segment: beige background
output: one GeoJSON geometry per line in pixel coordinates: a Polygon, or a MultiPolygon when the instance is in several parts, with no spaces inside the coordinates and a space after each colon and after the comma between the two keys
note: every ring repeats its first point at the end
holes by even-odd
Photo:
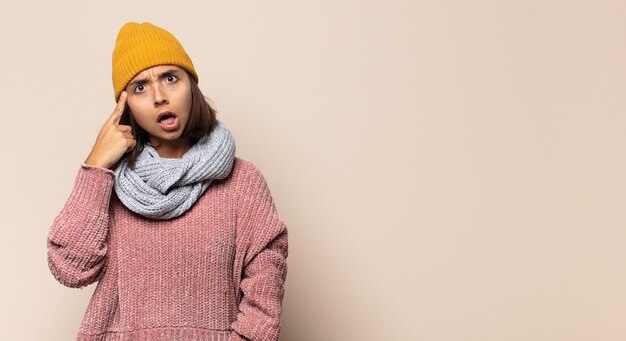
{"type": "Polygon", "coordinates": [[[200,85],[236,138],[239,156],[255,162],[266,175],[280,214],[290,229],[289,269],[284,306],[282,340],[626,340],[625,157],[626,1],[347,1],[202,1],[192,2],[152,1],[41,1],[3,2],[0,12],[2,146],[1,264],[2,340],[73,340],[95,284],[79,291],[58,284],[47,268],[45,243],[49,226],[68,196],[81,161],[88,155],[101,125],[114,108],[110,59],[117,31],[126,21],[150,21],[175,33],[193,59],[200,76],[200,85]]]}

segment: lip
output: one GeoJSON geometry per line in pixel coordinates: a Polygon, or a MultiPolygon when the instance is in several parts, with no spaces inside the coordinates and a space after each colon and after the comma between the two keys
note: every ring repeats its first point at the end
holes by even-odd
{"type": "Polygon", "coordinates": [[[164,111],[160,113],[159,114],[157,118],[157,122],[160,122],[161,118],[166,115],[170,115],[176,117],[177,117],[177,115],[169,111],[164,111]]]}

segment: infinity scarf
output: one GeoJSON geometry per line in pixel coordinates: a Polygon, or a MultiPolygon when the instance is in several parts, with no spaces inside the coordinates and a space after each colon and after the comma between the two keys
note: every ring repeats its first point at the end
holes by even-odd
{"type": "Polygon", "coordinates": [[[161,158],[155,149],[148,143],[144,144],[143,150],[139,153],[134,168],[130,168],[125,157],[115,169],[116,177],[114,186],[117,195],[122,203],[129,209],[145,217],[156,219],[168,219],[178,217],[187,211],[204,192],[209,186],[213,179],[223,179],[229,174],[233,165],[236,147],[234,139],[230,132],[223,123],[217,120],[217,125],[211,133],[203,137],[196,143],[179,159],[161,158]]]}

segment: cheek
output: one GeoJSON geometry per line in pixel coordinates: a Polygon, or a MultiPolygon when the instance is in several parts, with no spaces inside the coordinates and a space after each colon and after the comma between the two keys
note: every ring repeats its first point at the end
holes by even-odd
{"type": "Polygon", "coordinates": [[[139,101],[135,99],[136,100],[130,100],[128,101],[128,105],[133,115],[133,118],[139,123],[143,122],[147,120],[147,116],[145,113],[144,104],[143,104],[139,101]]]}
{"type": "Polygon", "coordinates": [[[179,104],[180,102],[181,104],[180,109],[185,111],[186,116],[189,116],[192,104],[192,98],[191,93],[178,97],[179,104]]]}

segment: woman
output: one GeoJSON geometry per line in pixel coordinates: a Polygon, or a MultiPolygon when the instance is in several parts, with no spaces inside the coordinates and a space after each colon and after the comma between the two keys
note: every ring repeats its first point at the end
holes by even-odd
{"type": "Polygon", "coordinates": [[[80,288],[98,281],[77,336],[77,340],[277,340],[280,330],[280,319],[287,269],[288,240],[287,228],[278,215],[265,179],[259,169],[252,163],[235,156],[235,142],[227,127],[215,118],[215,112],[205,100],[197,85],[198,76],[190,59],[178,40],[169,32],[148,22],[140,24],[129,22],[120,29],[113,54],[113,86],[117,106],[102,127],[90,153],[79,169],[71,194],[50,228],[47,241],[49,267],[56,280],[69,287],[80,288]]]}

